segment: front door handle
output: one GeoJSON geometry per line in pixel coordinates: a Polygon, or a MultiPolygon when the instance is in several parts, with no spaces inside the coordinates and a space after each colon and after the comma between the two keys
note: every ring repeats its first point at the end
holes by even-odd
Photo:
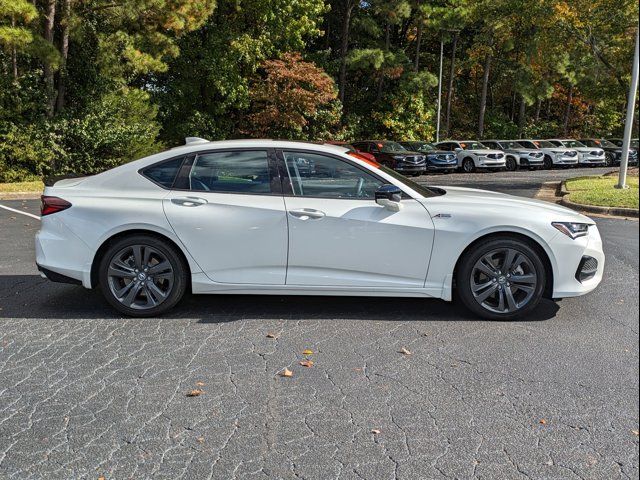
{"type": "Polygon", "coordinates": [[[290,210],[289,213],[291,215],[302,220],[315,219],[321,219],[325,217],[325,213],[321,211],[313,209],[305,208],[306,209],[294,210],[290,210]]]}
{"type": "Polygon", "coordinates": [[[177,198],[170,199],[172,203],[179,206],[191,207],[195,207],[209,203],[206,201],[208,200],[198,197],[181,197],[177,198]]]}

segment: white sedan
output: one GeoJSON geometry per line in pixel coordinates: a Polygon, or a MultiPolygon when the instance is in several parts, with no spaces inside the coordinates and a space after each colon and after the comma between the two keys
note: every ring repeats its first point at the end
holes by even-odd
{"type": "Polygon", "coordinates": [[[89,177],[62,180],[44,189],[41,226],[36,236],[36,262],[42,275],[52,280],[80,284],[87,288],[99,287],[110,304],[126,316],[156,316],[175,306],[187,291],[200,294],[337,295],[439,298],[450,302],[455,294],[472,312],[489,319],[511,319],[528,315],[544,296],[552,299],[583,295],[593,290],[602,280],[604,257],[599,230],[590,218],[554,204],[467,188],[422,186],[343,147],[270,140],[245,140],[214,142],[189,138],[187,144],[89,177]]]}

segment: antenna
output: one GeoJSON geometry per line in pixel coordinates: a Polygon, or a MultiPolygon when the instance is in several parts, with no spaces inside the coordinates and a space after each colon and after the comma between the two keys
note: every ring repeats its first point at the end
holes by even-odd
{"type": "Polygon", "coordinates": [[[185,145],[191,145],[204,143],[208,143],[211,141],[198,137],[186,137],[185,140],[185,145]]]}

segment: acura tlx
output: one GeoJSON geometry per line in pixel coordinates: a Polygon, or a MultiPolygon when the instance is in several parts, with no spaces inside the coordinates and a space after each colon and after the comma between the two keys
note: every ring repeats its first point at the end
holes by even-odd
{"type": "Polygon", "coordinates": [[[478,316],[490,319],[520,319],[531,313],[543,298],[556,299],[583,295],[595,289],[603,277],[604,259],[600,234],[592,219],[554,204],[470,188],[423,186],[344,147],[286,141],[246,140],[213,142],[189,137],[185,145],[88,177],[63,179],[46,188],[42,197],[41,228],[36,237],[36,263],[43,277],[101,290],[108,302],[124,315],[144,317],[160,315],[176,305],[187,291],[197,294],[334,295],[438,298],[449,302],[455,297],[478,316]]]}

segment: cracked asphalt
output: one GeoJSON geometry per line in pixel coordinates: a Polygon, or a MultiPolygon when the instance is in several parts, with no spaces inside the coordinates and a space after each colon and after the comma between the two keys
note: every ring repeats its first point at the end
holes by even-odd
{"type": "MultiPolygon", "coordinates": [[[[34,267],[33,237],[39,221],[0,209],[0,478],[110,479],[147,478],[302,478],[306,479],[573,478],[597,479],[638,478],[638,221],[596,218],[604,238],[608,263],[603,284],[587,297],[544,303],[534,317],[518,322],[478,321],[456,305],[434,300],[398,299],[231,296],[189,297],[165,318],[128,320],[115,314],[97,292],[41,280],[34,267]],[[294,374],[289,379],[277,375],[287,366],[294,374]],[[309,369],[298,364],[305,357],[315,362],[309,369]],[[187,396],[194,388],[203,394],[187,396]]],[[[568,171],[431,176],[418,179],[427,183],[466,185],[533,196],[542,182],[576,174],[568,171]]],[[[37,201],[6,201],[2,204],[37,214],[37,201]]]]}

